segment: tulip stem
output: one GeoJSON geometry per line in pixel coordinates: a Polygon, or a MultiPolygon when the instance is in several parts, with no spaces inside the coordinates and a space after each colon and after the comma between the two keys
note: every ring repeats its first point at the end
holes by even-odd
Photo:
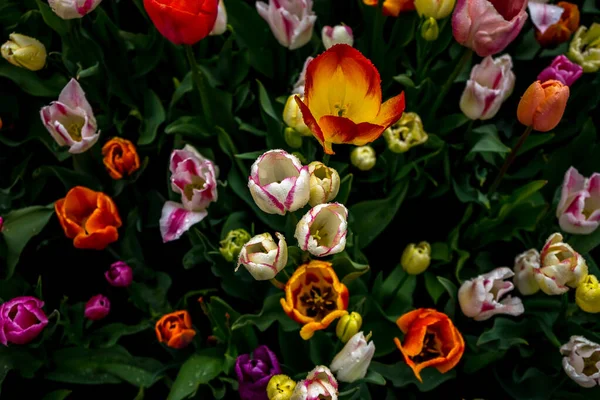
{"type": "Polygon", "coordinates": [[[284,283],[278,281],[277,279],[273,278],[269,280],[273,285],[274,286],[279,289],[284,290],[285,288],[285,284],[282,284],[284,283]]]}
{"type": "Polygon", "coordinates": [[[499,173],[489,190],[488,195],[489,196],[495,192],[498,187],[511,164],[513,163],[520,149],[523,145],[533,129],[533,126],[528,126],[513,149],[503,164],[499,173]]]}
{"type": "Polygon", "coordinates": [[[211,127],[215,125],[214,124],[212,114],[210,108],[210,102],[208,94],[206,89],[206,83],[204,77],[200,68],[196,60],[192,46],[186,45],[185,47],[186,55],[192,71],[192,77],[197,90],[200,96],[201,104],[205,120],[211,127]]]}
{"type": "Polygon", "coordinates": [[[330,160],[330,155],[328,154],[324,154],[322,161],[322,162],[324,165],[328,165],[328,164],[330,160]]]}
{"type": "Polygon", "coordinates": [[[433,119],[437,111],[443,102],[452,85],[465,66],[471,59],[473,52],[471,49],[465,47],[463,54],[460,59],[457,63],[453,71],[450,75],[448,79],[442,87],[436,101],[431,109],[429,114],[433,119]]]}

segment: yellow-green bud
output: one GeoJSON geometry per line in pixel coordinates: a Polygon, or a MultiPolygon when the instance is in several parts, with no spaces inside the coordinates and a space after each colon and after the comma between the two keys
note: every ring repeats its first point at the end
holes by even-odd
{"type": "Polygon", "coordinates": [[[351,163],[356,167],[362,171],[367,171],[371,169],[375,166],[376,162],[376,154],[373,148],[367,145],[368,146],[364,146],[356,147],[351,153],[351,163]]]}
{"type": "Polygon", "coordinates": [[[340,176],[336,170],[327,166],[321,162],[316,161],[309,164],[308,168],[310,176],[309,180],[310,184],[310,196],[309,203],[312,207],[332,201],[338,195],[340,184],[340,176]]]}
{"type": "Polygon", "coordinates": [[[295,129],[290,127],[286,127],[284,131],[284,138],[287,145],[291,147],[296,149],[301,147],[302,145],[302,141],[303,141],[302,137],[295,129]]]}
{"type": "Polygon", "coordinates": [[[358,333],[362,325],[362,318],[360,314],[356,312],[352,312],[352,313],[344,315],[338,322],[336,329],[336,334],[339,339],[344,343],[345,343],[357,333],[358,333]]]}
{"type": "Polygon", "coordinates": [[[585,279],[578,286],[576,290],[576,304],[584,311],[590,313],[600,313],[600,284],[597,278],[593,275],[587,275],[585,279]]]}
{"type": "Polygon", "coordinates": [[[1,46],[0,50],[2,57],[15,66],[25,68],[32,71],[37,71],[45,67],[47,54],[45,47],[41,42],[34,38],[16,33],[9,34],[9,40],[1,46]]]}
{"type": "Polygon", "coordinates": [[[417,245],[412,243],[407,246],[404,251],[401,258],[401,266],[408,274],[415,275],[421,274],[429,267],[431,259],[431,245],[427,242],[422,242],[417,245]]]}
{"type": "Polygon", "coordinates": [[[280,373],[279,375],[274,375],[269,381],[267,387],[267,395],[269,400],[289,400],[291,396],[296,385],[296,382],[289,377],[280,373]]]}
{"type": "Polygon", "coordinates": [[[413,112],[405,112],[399,120],[383,132],[383,135],[390,151],[397,153],[403,153],[415,146],[425,143],[428,139],[428,135],[424,130],[422,121],[419,116],[419,115],[413,112]]]}
{"type": "MultiPolygon", "coordinates": [[[[287,126],[296,130],[300,135],[307,136],[312,136],[312,133],[308,127],[304,122],[302,113],[295,99],[296,95],[290,95],[288,98],[284,107],[284,111],[282,116],[284,121],[287,126]]],[[[303,96],[298,96],[301,98],[303,96]]]]}
{"type": "Polygon", "coordinates": [[[245,243],[249,241],[252,237],[246,230],[242,229],[231,230],[227,235],[226,238],[220,241],[220,246],[219,250],[222,255],[226,260],[230,262],[238,258],[238,256],[245,243]]]}
{"type": "Polygon", "coordinates": [[[427,41],[434,41],[438,39],[439,33],[439,27],[436,19],[432,17],[428,17],[423,23],[421,29],[421,36],[427,41]]]}

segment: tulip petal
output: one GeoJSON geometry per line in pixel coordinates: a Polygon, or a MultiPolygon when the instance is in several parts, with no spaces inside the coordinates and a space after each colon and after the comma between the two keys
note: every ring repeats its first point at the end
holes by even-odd
{"type": "Polygon", "coordinates": [[[76,79],[72,78],[68,83],[63,89],[59,95],[58,102],[62,103],[73,109],[80,108],[84,110],[87,115],[93,115],[93,111],[89,103],[86,98],[85,93],[76,79]]]}
{"type": "Polygon", "coordinates": [[[533,124],[536,131],[543,132],[548,132],[555,128],[562,119],[569,96],[569,87],[564,85],[557,81],[548,81],[544,83],[555,82],[562,86],[562,90],[557,90],[551,93],[538,107],[536,112],[533,117],[533,124]]]}
{"type": "Polygon", "coordinates": [[[208,214],[206,210],[198,211],[190,211],[185,209],[181,204],[167,200],[163,207],[160,222],[160,228],[163,242],[167,242],[176,240],[193,225],[203,220],[208,214]]]}
{"type": "Polygon", "coordinates": [[[524,94],[519,103],[517,111],[518,119],[523,125],[532,126],[534,122],[534,116],[538,108],[545,98],[544,88],[543,90],[541,83],[538,81],[530,85],[524,94]]]}
{"type": "Polygon", "coordinates": [[[560,20],[561,16],[565,10],[561,7],[554,5],[531,2],[528,3],[528,7],[532,22],[539,31],[543,34],[550,26],[555,24],[560,20]]]}

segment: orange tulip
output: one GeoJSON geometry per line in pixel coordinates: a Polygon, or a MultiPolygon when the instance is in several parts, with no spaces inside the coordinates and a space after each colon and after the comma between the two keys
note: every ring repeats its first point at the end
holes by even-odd
{"type": "MultiPolygon", "coordinates": [[[[383,15],[398,17],[400,13],[415,10],[414,0],[385,0],[383,4],[383,15]]],[[[370,6],[378,6],[378,0],[363,0],[363,4],[370,6]]]]}
{"type": "Polygon", "coordinates": [[[155,330],[158,341],[164,343],[169,347],[176,349],[181,349],[190,344],[196,334],[196,333],[192,326],[191,318],[188,312],[184,310],[181,310],[164,315],[155,325],[155,330]]]}
{"type": "Polygon", "coordinates": [[[433,309],[421,308],[402,315],[397,321],[397,325],[405,335],[403,345],[398,338],[394,338],[395,343],[403,355],[407,364],[413,371],[418,380],[422,382],[420,371],[427,367],[435,367],[440,373],[446,373],[457,365],[463,355],[465,347],[464,339],[448,316],[433,309]]]}
{"type": "Polygon", "coordinates": [[[124,174],[130,175],[140,168],[140,162],[135,145],[131,141],[117,137],[115,137],[108,141],[102,148],[103,162],[108,171],[111,178],[117,180],[122,179],[124,174]]]}
{"type": "Polygon", "coordinates": [[[117,208],[112,199],[104,193],[94,191],[84,187],[78,186],[71,189],[64,198],[55,202],[55,210],[66,236],[73,240],[75,248],[101,250],[118,239],[118,229],[122,224],[117,208]]]}
{"type": "Polygon", "coordinates": [[[296,321],[304,325],[299,333],[304,340],[310,339],[315,331],[325,329],[336,319],[348,314],[346,310],[348,305],[349,293],[347,288],[338,278],[331,263],[313,260],[306,264],[300,266],[286,283],[285,290],[286,297],[281,299],[281,304],[287,315],[296,321]]]}
{"type": "Polygon", "coordinates": [[[518,106],[517,113],[519,121],[526,126],[531,126],[534,130],[542,132],[547,132],[555,128],[562,118],[570,92],[569,87],[556,80],[548,80],[543,83],[539,80],[530,85],[522,97],[518,106]]]}
{"type": "Polygon", "coordinates": [[[382,104],[381,81],[380,76],[374,65],[357,50],[345,44],[338,44],[324,52],[308,64],[305,81],[304,101],[296,95],[296,100],[302,112],[304,121],[323,147],[327,154],[333,154],[332,144],[351,144],[362,146],[376,140],[387,128],[400,119],[405,107],[404,93],[394,97],[382,104]]]}
{"type": "Polygon", "coordinates": [[[540,45],[544,47],[551,47],[556,46],[569,40],[574,32],[579,28],[580,22],[580,13],[577,5],[572,3],[562,1],[556,4],[558,7],[562,7],[564,10],[559,21],[552,25],[542,34],[540,31],[536,30],[536,38],[540,45]]]}

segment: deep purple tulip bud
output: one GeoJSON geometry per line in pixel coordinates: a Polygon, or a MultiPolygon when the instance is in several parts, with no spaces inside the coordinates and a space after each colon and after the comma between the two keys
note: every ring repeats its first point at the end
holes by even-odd
{"type": "Polygon", "coordinates": [[[241,400],[268,400],[267,392],[266,388],[271,377],[281,373],[280,365],[275,354],[266,345],[261,345],[251,354],[244,354],[237,357],[235,368],[239,383],[239,392],[241,400]]]}

